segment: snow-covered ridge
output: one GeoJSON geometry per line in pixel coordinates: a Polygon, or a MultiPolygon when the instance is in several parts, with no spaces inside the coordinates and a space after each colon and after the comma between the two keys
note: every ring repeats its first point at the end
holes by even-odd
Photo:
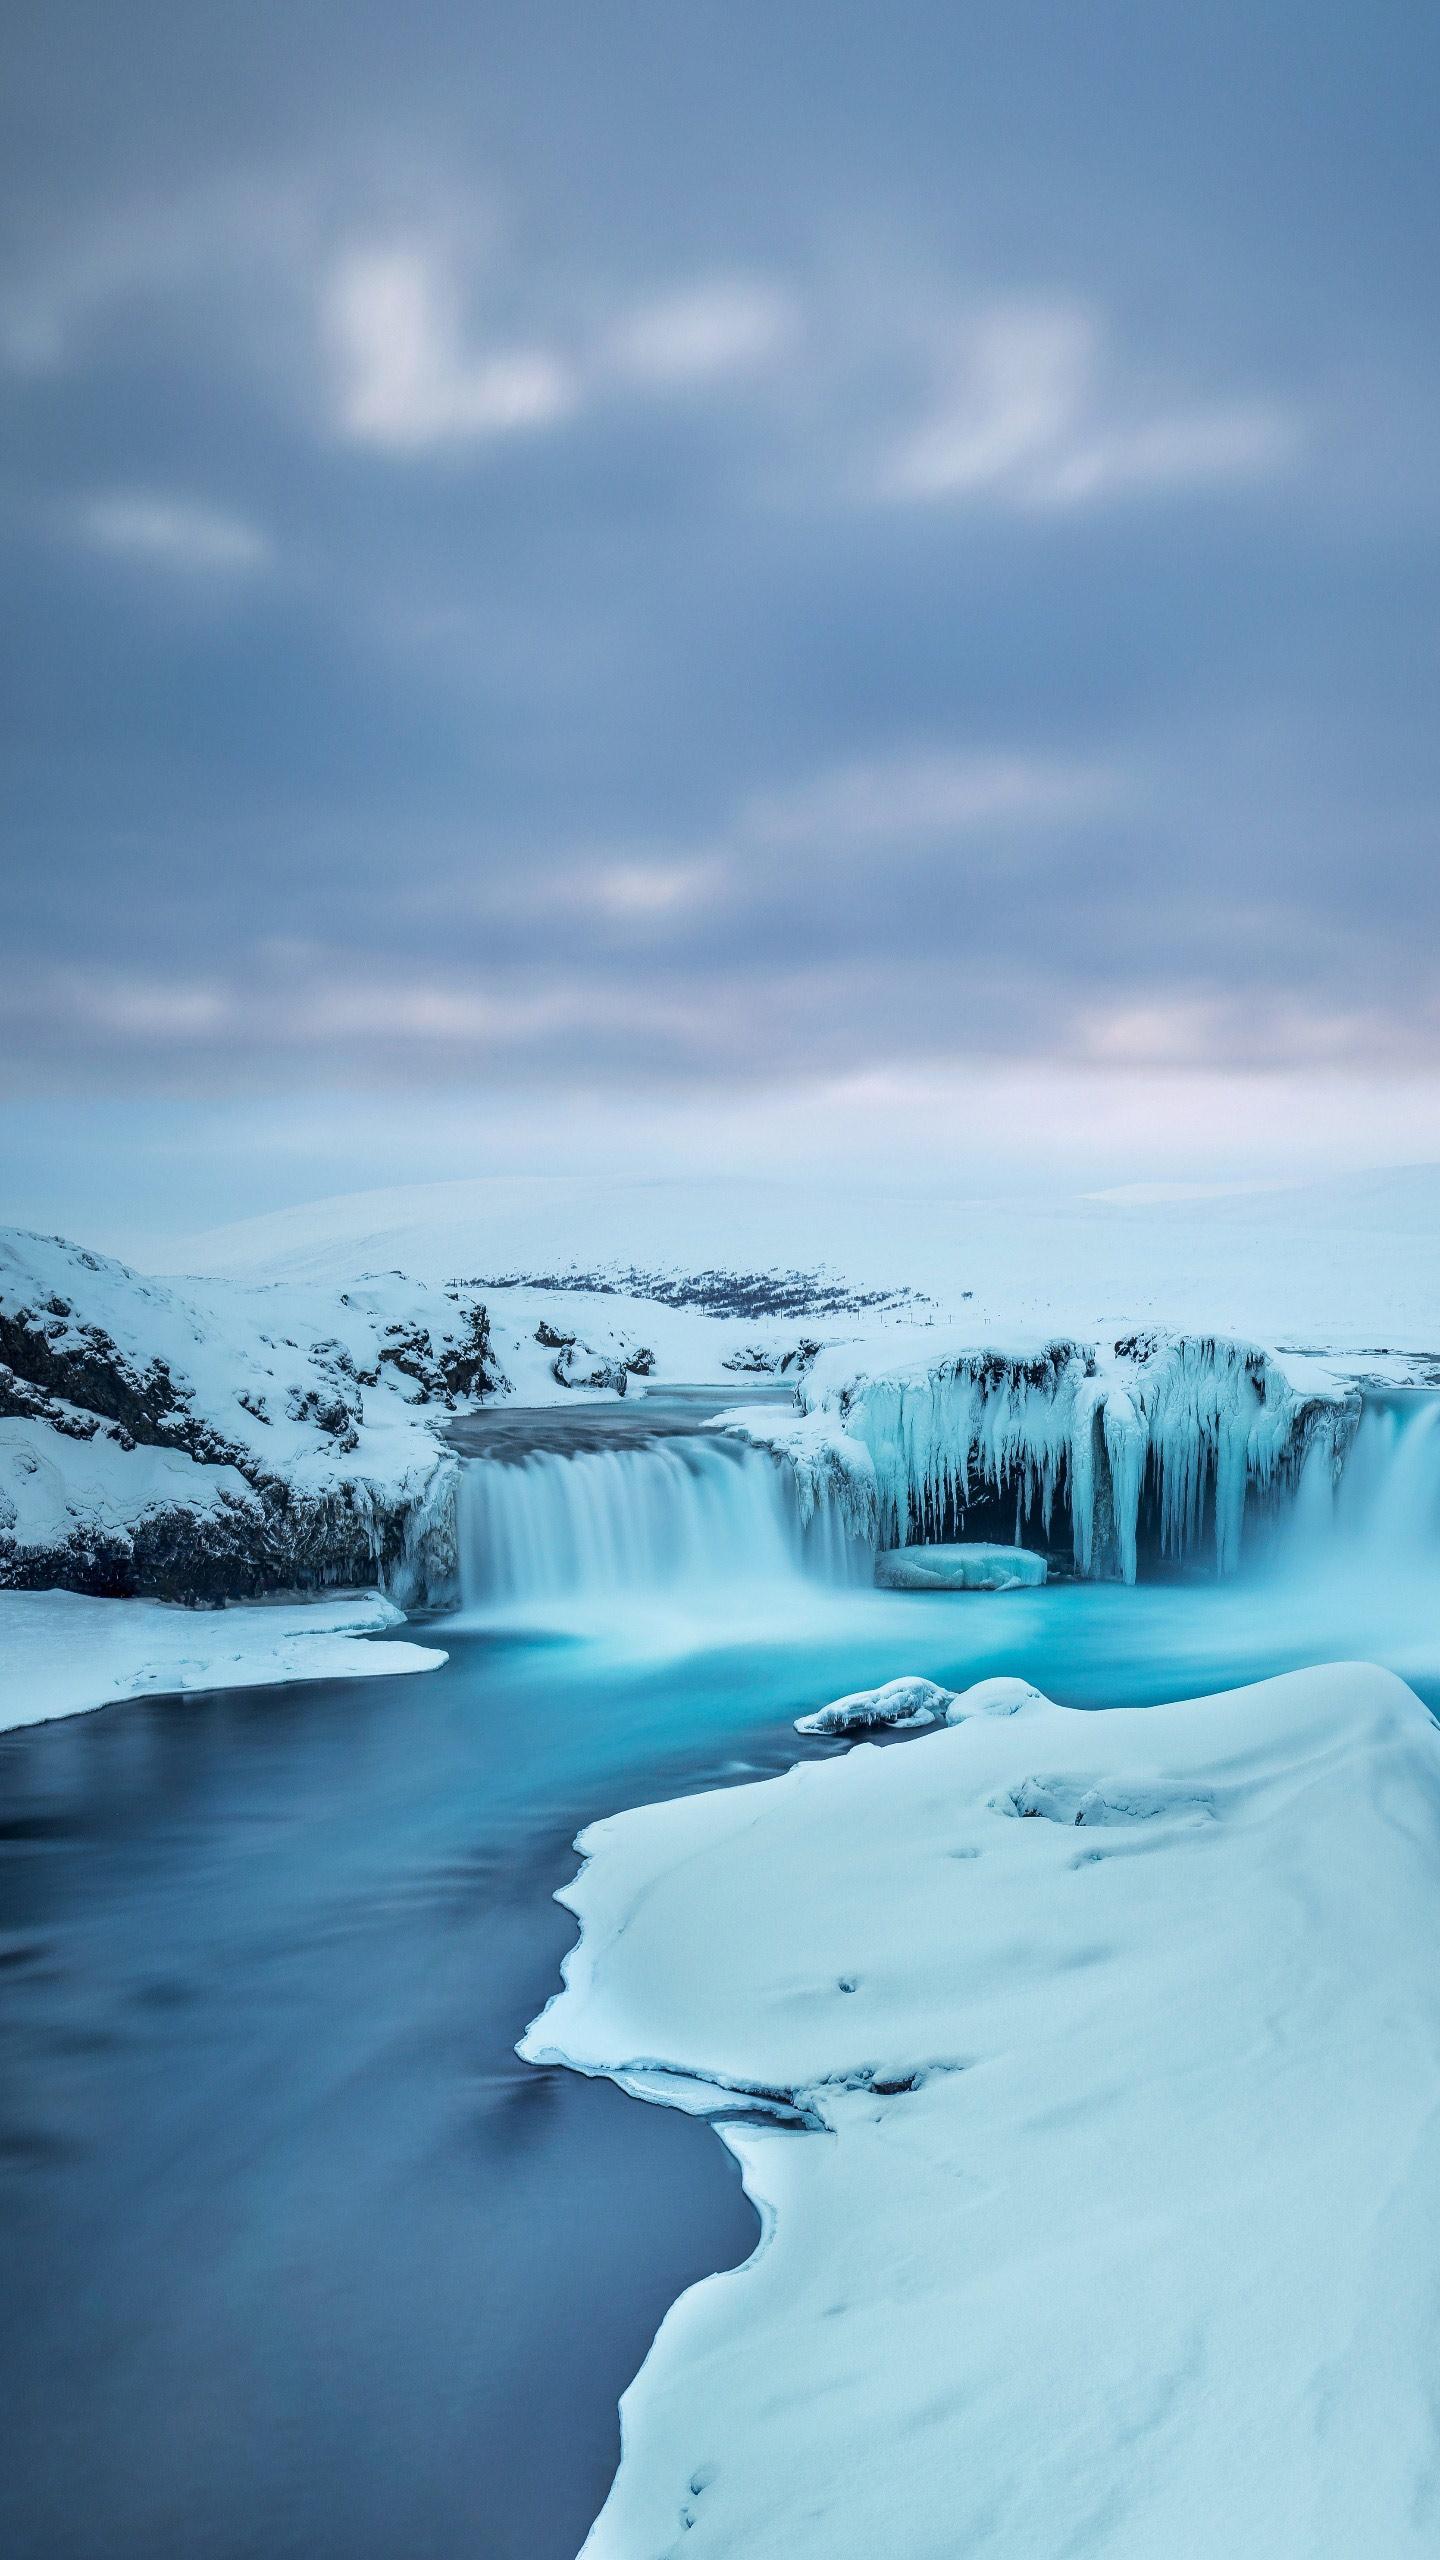
{"type": "Polygon", "coordinates": [[[682,2549],[702,2560],[872,2560],[872,2555],[1192,2555],[1194,2560],[1430,2560],[1440,2504],[1440,2424],[1430,2383],[1440,2351],[1440,1991],[1430,1947],[1440,1876],[1440,1733],[1416,1697],[1386,1671],[1346,1664],[1154,1710],[1067,1711],[998,1679],[952,1703],[946,1728],[886,1749],[867,1745],[780,1778],[622,1814],[581,1835],[586,1867],[561,1896],[582,1927],[562,1991],[522,2040],[525,2058],[610,2075],[637,2095],[706,2116],[739,2160],[764,2233],[747,2264],[696,2286],[671,2310],[623,2407],[623,2461],[585,2560],[682,2549]]]}
{"type": "Polygon", "coordinates": [[[963,1533],[1047,1544],[1061,1530],[1081,1575],[1135,1577],[1143,1542],[1172,1558],[1209,1549],[1222,1573],[1236,1566],[1248,1499],[1294,1488],[1306,1469],[1339,1471],[1361,1406],[1355,1389],[1323,1365],[1217,1336],[1131,1334],[1109,1343],[1038,1339],[981,1343],[927,1333],[918,1341],[835,1347],[821,1353],[799,1384],[803,1415],[778,1427],[736,1416],[733,1423],[788,1457],[816,1495],[843,1493],[855,1532],[886,1548],[963,1533]]]}

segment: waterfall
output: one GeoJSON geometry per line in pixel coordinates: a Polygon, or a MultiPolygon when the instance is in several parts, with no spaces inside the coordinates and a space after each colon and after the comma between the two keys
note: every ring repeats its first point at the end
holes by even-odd
{"type": "Polygon", "coordinates": [[[462,1608],[473,1619],[521,1622],[558,1616],[582,1622],[604,1614],[610,1602],[704,1610],[749,1605],[756,1594],[797,1593],[806,1585],[851,1579],[855,1553],[833,1504],[821,1504],[804,1520],[794,1470],[745,1442],[716,1435],[696,1435],[573,1454],[537,1450],[517,1460],[473,1459],[463,1465],[457,1506],[462,1608]]]}
{"type": "Polygon", "coordinates": [[[1337,1480],[1320,1452],[1302,1476],[1287,1538],[1290,1558],[1298,1568],[1339,1558],[1360,1563],[1377,1576],[1440,1567],[1440,1394],[1411,1390],[1366,1398],[1353,1443],[1337,1480]]]}

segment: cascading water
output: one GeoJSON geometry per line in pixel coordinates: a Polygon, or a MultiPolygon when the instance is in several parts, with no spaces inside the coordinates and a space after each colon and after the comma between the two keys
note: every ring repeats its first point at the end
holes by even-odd
{"type": "Polygon", "coordinates": [[[1303,1473],[1286,1539],[1290,1557],[1298,1568],[1343,1558],[1382,1576],[1431,1572],[1440,1567],[1440,1393],[1408,1390],[1366,1398],[1352,1445],[1337,1480],[1322,1451],[1303,1473]]]}
{"type": "Polygon", "coordinates": [[[462,1609],[471,1620],[523,1623],[554,1618],[585,1622],[604,1617],[611,1603],[685,1611],[750,1607],[778,1593],[853,1579],[858,1554],[833,1506],[821,1503],[805,1520],[792,1469],[739,1439],[698,1434],[575,1454],[538,1450],[515,1460],[471,1459],[462,1470],[458,1509],[462,1609]]]}

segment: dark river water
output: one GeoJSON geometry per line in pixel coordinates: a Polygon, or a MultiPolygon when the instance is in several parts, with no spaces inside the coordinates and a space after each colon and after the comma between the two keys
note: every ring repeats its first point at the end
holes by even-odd
{"type": "Polygon", "coordinates": [[[643,1610],[585,1639],[434,1629],[451,1661],[433,1674],[133,1703],[0,1739],[0,2409],[0,2552],[26,2560],[571,2560],[604,2496],[618,2452],[616,2405],[669,2302],[692,2280],[749,2252],[757,2227],[722,2148],[700,2124],[571,2075],[523,2069],[511,2047],[553,1988],[574,1923],[550,1901],[582,1822],[631,1802],[779,1767],[805,1752],[789,1720],[842,1690],[911,1670],[953,1681],[1014,1669],[1081,1707],[1198,1692],[1301,1661],[1359,1652],[1395,1661],[1433,1698],[1440,1647],[1428,1578],[1406,1596],[1334,1574],[1282,1586],[1057,1587],[990,1600],[822,1590],[742,1628],[740,1603],[700,1624],[645,1626],[643,1610]]]}

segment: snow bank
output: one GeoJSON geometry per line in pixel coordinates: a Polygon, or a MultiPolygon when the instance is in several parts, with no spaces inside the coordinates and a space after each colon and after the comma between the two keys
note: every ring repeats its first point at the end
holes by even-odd
{"type": "Polygon", "coordinates": [[[356,1640],[402,1623],[402,1612],[376,1592],[293,1605],[267,1604],[200,1611],[135,1599],[98,1599],[66,1591],[0,1592],[0,1731],[73,1714],[124,1698],[315,1679],[390,1675],[432,1669],[446,1661],[445,1652],[402,1641],[377,1647],[356,1640]]]}
{"type": "Polygon", "coordinates": [[[1293,1486],[1307,1462],[1339,1469],[1359,1412],[1359,1396],[1320,1364],[1214,1336],[1128,1335],[1110,1344],[1005,1338],[983,1341],[928,1333],[829,1348],[818,1357],[798,1390],[807,1410],[798,1425],[751,1422],[751,1434],[784,1453],[812,1485],[846,1479],[853,1531],[888,1549],[952,1537],[974,1505],[1000,1505],[1018,1543],[1050,1540],[1061,1512],[1079,1572],[1135,1579],[1143,1530],[1166,1556],[1194,1554],[1206,1543],[1222,1573],[1238,1562],[1247,1500],[1253,1491],[1293,1486]]]}
{"type": "Polygon", "coordinates": [[[1440,1879],[1440,1734],[1413,1694],[1382,1670],[1343,1665],[1154,1711],[1070,1712],[1031,1696],[887,1751],[865,1746],[786,1777],[622,1815],[582,1835],[588,1865],[562,1896],[583,1925],[564,1988],[522,2041],[528,2060],[566,2063],[715,2120],[761,2212],[764,2238],[746,2266],[698,2285],[672,2309],[624,2406],[621,2471],[585,2549],[591,2560],[675,2550],[750,2560],[952,2560],[956,2553],[1255,2560],[1430,2560],[1440,2516],[1440,2423],[1431,2382],[1440,2354],[1440,1991],[1430,1946],[1440,1879]]]}

